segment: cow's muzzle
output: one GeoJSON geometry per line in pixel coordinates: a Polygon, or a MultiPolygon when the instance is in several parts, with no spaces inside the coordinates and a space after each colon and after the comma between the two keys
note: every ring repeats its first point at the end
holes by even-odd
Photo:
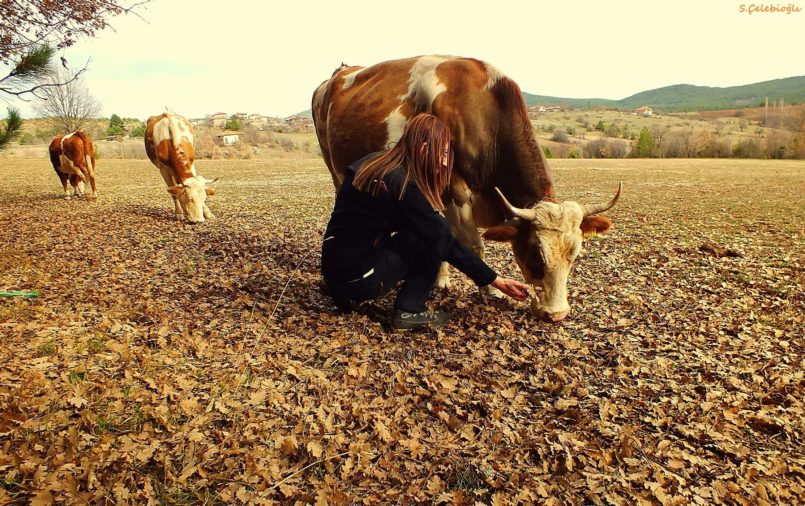
{"type": "Polygon", "coordinates": [[[540,308],[537,312],[538,317],[544,321],[550,323],[558,323],[565,319],[569,313],[569,310],[553,311],[554,312],[544,310],[540,308]]]}

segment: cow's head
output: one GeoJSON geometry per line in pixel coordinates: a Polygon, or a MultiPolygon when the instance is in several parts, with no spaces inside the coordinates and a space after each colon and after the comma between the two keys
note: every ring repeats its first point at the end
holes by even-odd
{"type": "Polygon", "coordinates": [[[622,186],[620,184],[617,193],[610,202],[596,205],[582,205],[571,201],[556,203],[543,201],[528,210],[512,206],[500,191],[496,189],[505,206],[514,218],[503,224],[489,229],[484,234],[484,239],[511,242],[515,258],[527,282],[539,289],[539,300],[532,300],[532,307],[541,319],[552,322],[558,322],[564,319],[570,310],[567,298],[567,280],[573,263],[580,253],[584,234],[607,233],[612,223],[608,217],[596,215],[614,206],[620,198],[622,186]]]}
{"type": "Polygon", "coordinates": [[[168,192],[178,199],[186,217],[192,223],[200,223],[205,221],[204,210],[207,197],[215,194],[215,189],[207,185],[217,182],[218,178],[211,181],[206,179],[202,176],[195,176],[185,179],[182,183],[166,188],[168,192]]]}

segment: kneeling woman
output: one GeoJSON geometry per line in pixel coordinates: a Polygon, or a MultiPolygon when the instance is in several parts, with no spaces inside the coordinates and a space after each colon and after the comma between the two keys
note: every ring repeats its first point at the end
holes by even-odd
{"type": "Polygon", "coordinates": [[[343,311],[350,311],[353,303],[378,298],[403,281],[396,299],[392,327],[399,329],[444,324],[450,315],[442,311],[427,311],[426,303],[442,262],[446,261],[468,276],[479,286],[491,285],[514,299],[525,300],[528,286],[513,279],[501,278],[471,250],[456,239],[451,232],[447,221],[439,212],[445,209],[441,197],[451,178],[453,160],[449,129],[440,119],[428,114],[419,114],[408,123],[398,143],[387,151],[367,155],[349,167],[336,198],[334,209],[324,236],[321,261],[323,277],[337,306],[343,311]]]}

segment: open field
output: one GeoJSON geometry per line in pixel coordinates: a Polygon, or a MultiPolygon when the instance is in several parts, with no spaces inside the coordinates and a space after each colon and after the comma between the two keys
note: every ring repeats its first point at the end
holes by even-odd
{"type": "MultiPolygon", "coordinates": [[[[391,298],[363,305],[357,314],[340,316],[319,289],[318,250],[334,197],[330,177],[320,158],[274,161],[199,161],[199,172],[208,178],[223,177],[209,205],[217,220],[194,226],[177,222],[157,169],[142,160],[99,160],[97,201],[62,200],[60,182],[45,158],[0,158],[0,290],[38,290],[39,299],[0,298],[0,503],[272,504],[796,504],[805,502],[803,328],[805,324],[805,162],[728,160],[553,160],[554,175],[561,197],[589,203],[608,199],[622,179],[625,197],[609,213],[616,225],[610,236],[590,238],[570,280],[572,315],[560,326],[532,319],[526,302],[482,300],[467,280],[453,273],[453,293],[436,295],[433,302],[454,314],[448,326],[435,332],[395,333],[384,328],[391,298]]],[[[501,274],[519,277],[509,247],[490,244],[489,261],[501,274]]]]}

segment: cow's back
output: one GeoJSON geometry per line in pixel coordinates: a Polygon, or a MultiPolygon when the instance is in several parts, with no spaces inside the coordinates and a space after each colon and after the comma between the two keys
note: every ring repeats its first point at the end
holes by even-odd
{"type": "Polygon", "coordinates": [[[149,117],[146,124],[146,130],[144,138],[145,149],[148,157],[152,163],[158,167],[167,167],[174,171],[178,182],[194,175],[194,138],[190,122],[184,117],[169,113],[163,113],[156,116],[149,117]]]}
{"type": "MultiPolygon", "coordinates": [[[[422,112],[434,114],[447,124],[454,140],[456,174],[471,188],[485,191],[501,183],[504,161],[510,171],[522,166],[533,168],[540,157],[519,87],[494,67],[477,59],[443,56],[422,56],[385,62],[369,67],[341,67],[314,92],[312,110],[323,157],[338,187],[349,164],[370,152],[386,149],[401,137],[406,121],[422,112]],[[514,151],[520,160],[503,160],[514,151]]],[[[534,186],[531,180],[516,183],[526,187],[534,186]]]]}

